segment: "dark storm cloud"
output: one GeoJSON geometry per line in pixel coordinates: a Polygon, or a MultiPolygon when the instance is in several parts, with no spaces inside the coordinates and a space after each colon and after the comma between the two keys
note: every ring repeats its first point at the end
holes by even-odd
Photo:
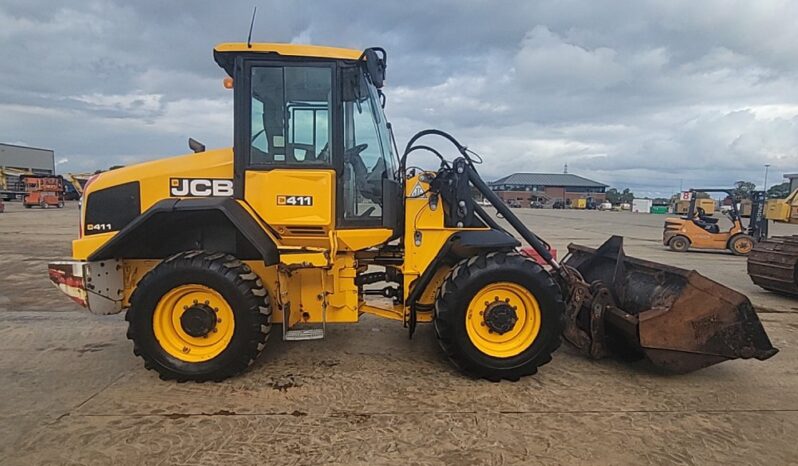
{"type": "MultiPolygon", "coordinates": [[[[351,1],[259,2],[254,38],[261,41],[306,42],[357,48],[380,44],[389,50],[388,111],[401,141],[416,130],[433,125],[450,131],[491,160],[481,169],[488,178],[514,171],[560,171],[566,162],[570,171],[636,190],[667,193],[682,183],[727,185],[740,178],[760,182],[763,163],[771,163],[775,172],[798,171],[798,31],[793,25],[798,12],[795,2],[745,1],[578,2],[574,1],[466,1],[385,2],[351,1]]],[[[245,39],[252,2],[143,1],[129,2],[93,1],[5,0],[0,8],[0,140],[56,148],[59,158],[70,159],[59,169],[81,171],[185,152],[185,137],[194,136],[212,147],[231,144],[231,94],[220,86],[223,73],[212,61],[211,50],[215,43],[245,39]]]]}

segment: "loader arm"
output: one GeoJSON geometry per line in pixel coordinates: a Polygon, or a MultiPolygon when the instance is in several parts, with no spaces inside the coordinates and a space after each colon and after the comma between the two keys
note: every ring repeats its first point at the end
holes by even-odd
{"type": "MultiPolygon", "coordinates": [[[[692,271],[625,256],[623,249],[623,237],[613,236],[597,249],[571,244],[568,255],[561,264],[554,258],[547,243],[527,227],[515,214],[488,186],[477,172],[469,150],[450,135],[438,130],[425,130],[410,139],[400,166],[405,167],[407,154],[413,150],[413,144],[422,136],[433,134],[449,139],[461,155],[452,162],[451,167],[444,163],[439,172],[453,178],[464,177],[533,249],[550,268],[550,272],[557,280],[566,305],[566,325],[562,336],[587,356],[596,359],[615,354],[625,359],[645,357],[656,367],[669,372],[684,373],[735,358],[767,360],[778,352],[772,345],[749,299],[741,294],[692,271]]],[[[486,212],[474,203],[458,199],[454,207],[456,214],[465,218],[473,207],[477,216],[492,228],[501,229],[486,212]]]]}

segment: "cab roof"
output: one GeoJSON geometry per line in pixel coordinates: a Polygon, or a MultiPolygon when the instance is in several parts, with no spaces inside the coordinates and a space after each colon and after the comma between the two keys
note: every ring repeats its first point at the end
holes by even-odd
{"type": "Polygon", "coordinates": [[[284,57],[303,57],[321,59],[350,60],[357,60],[362,56],[363,51],[352,49],[322,46],[279,43],[241,43],[223,43],[214,47],[214,57],[217,63],[232,75],[232,63],[238,54],[272,54],[284,57]]]}

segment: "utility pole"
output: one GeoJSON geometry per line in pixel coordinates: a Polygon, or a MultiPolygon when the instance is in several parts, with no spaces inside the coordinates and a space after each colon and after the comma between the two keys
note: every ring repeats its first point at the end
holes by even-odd
{"type": "Polygon", "coordinates": [[[768,170],[770,166],[770,164],[764,164],[765,169],[764,180],[764,190],[767,196],[767,184],[768,170]]]}

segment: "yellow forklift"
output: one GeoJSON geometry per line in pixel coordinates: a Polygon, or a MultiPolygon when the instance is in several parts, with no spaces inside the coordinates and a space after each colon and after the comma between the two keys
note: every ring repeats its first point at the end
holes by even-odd
{"type": "Polygon", "coordinates": [[[743,225],[741,216],[732,190],[711,188],[710,189],[691,189],[689,192],[691,196],[689,205],[685,214],[680,217],[670,217],[665,220],[663,235],[663,244],[675,252],[685,252],[691,249],[716,250],[726,250],[736,255],[747,255],[753,248],[757,240],[767,236],[767,222],[761,214],[763,199],[759,199],[755,204],[747,227],[743,225]],[[732,225],[727,229],[721,229],[718,223],[720,219],[705,214],[704,209],[698,206],[698,193],[723,193],[732,198],[731,208],[726,214],[732,225]]]}

